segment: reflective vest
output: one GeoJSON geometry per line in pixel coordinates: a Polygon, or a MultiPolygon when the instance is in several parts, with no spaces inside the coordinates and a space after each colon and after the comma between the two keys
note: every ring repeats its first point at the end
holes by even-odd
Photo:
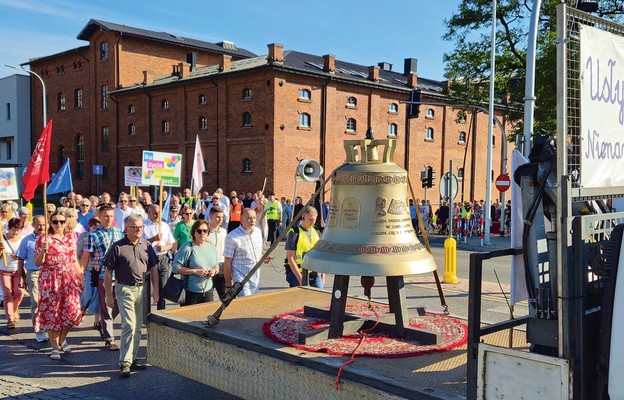
{"type": "Polygon", "coordinates": [[[235,205],[231,204],[230,207],[230,221],[236,221],[240,222],[241,220],[242,209],[242,205],[240,202],[235,205]]]}
{"type": "Polygon", "coordinates": [[[280,202],[276,200],[272,202],[268,201],[266,204],[266,214],[267,220],[279,220],[279,212],[280,202]]]}
{"type": "MultiPolygon", "coordinates": [[[[298,226],[299,232],[296,249],[295,250],[295,260],[296,264],[300,266],[306,253],[309,252],[320,238],[320,235],[318,231],[315,226],[312,226],[309,231],[307,231],[300,226],[298,226]],[[308,237],[308,232],[311,232],[310,237],[308,237]]],[[[293,231],[292,227],[290,231],[293,231]]]]}

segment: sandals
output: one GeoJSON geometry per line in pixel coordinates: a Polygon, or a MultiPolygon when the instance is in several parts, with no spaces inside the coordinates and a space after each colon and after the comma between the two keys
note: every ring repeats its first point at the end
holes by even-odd
{"type": "Polygon", "coordinates": [[[59,350],[52,350],[50,355],[50,359],[55,360],[59,360],[61,359],[60,352],[59,350]]]}
{"type": "Polygon", "coordinates": [[[70,354],[72,351],[72,349],[67,342],[68,341],[64,341],[61,345],[61,350],[62,348],[63,353],[70,354]]]}
{"type": "Polygon", "coordinates": [[[7,328],[10,329],[15,329],[16,327],[16,325],[14,321],[8,321],[7,324],[7,328]]]}
{"type": "Polygon", "coordinates": [[[119,348],[114,342],[110,341],[106,341],[105,346],[106,350],[111,351],[119,351],[119,348]]]}

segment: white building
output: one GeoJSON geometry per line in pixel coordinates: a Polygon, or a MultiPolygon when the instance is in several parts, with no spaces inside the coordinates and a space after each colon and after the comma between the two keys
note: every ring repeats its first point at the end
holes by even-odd
{"type": "Polygon", "coordinates": [[[21,180],[22,171],[27,165],[30,158],[32,149],[31,142],[31,100],[30,77],[26,75],[16,75],[0,78],[0,167],[16,167],[17,180],[20,194],[23,188],[21,180]]]}

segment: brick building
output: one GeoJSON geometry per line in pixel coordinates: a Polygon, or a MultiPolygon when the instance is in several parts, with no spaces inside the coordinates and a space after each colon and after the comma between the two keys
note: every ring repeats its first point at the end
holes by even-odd
{"type": "MultiPolygon", "coordinates": [[[[123,165],[140,165],[141,150],[182,153],[184,161],[192,159],[195,137],[199,135],[207,170],[204,176],[204,188],[249,191],[261,188],[266,177],[268,187],[280,195],[292,197],[295,169],[299,159],[317,159],[328,173],[344,161],[343,139],[363,138],[368,127],[372,127],[376,138],[392,137],[397,139],[396,162],[408,170],[417,196],[424,194],[420,186],[420,171],[431,165],[439,177],[453,159],[456,174],[463,176],[465,198],[485,198],[487,116],[445,106],[444,83],[417,77],[416,59],[406,59],[403,71],[394,71],[387,62],[371,67],[339,61],[332,55],[317,56],[283,49],[280,44],[269,44],[267,56],[256,56],[227,42],[216,45],[179,38],[168,35],[92,20],[77,37],[90,41],[88,46],[30,61],[32,70],[43,72],[53,104],[50,115],[55,121],[52,168],[60,166],[65,156],[71,156],[77,191],[95,192],[95,185],[89,173],[92,164],[103,164],[106,172],[101,187],[113,193],[128,189],[123,186],[123,165]],[[418,92],[421,101],[439,103],[443,105],[420,106],[418,117],[404,102],[412,98],[418,92]],[[61,105],[61,94],[73,96],[74,104],[61,105]],[[78,89],[83,103],[78,108],[78,89]]],[[[496,139],[493,156],[493,176],[499,175],[502,152],[500,134],[495,130],[496,139]]],[[[191,162],[183,162],[184,182],[190,183],[191,162]]],[[[298,194],[312,193],[312,184],[300,184],[298,194]]],[[[41,126],[38,110],[34,100],[33,126],[41,126]]],[[[428,197],[437,201],[438,189],[432,188],[428,197]]],[[[36,91],[41,89],[33,85],[33,99],[38,99],[36,91]]]]}

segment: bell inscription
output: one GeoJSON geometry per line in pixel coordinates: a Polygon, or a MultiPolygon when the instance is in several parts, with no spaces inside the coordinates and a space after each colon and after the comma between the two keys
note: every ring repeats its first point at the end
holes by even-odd
{"type": "Polygon", "coordinates": [[[337,197],[333,196],[330,200],[328,216],[327,227],[331,228],[335,228],[337,226],[337,222],[339,217],[339,213],[340,203],[337,197]]]}
{"type": "Polygon", "coordinates": [[[359,229],[360,213],[360,203],[358,199],[352,197],[348,197],[343,201],[340,213],[340,227],[350,229],[359,229]]]}
{"type": "Polygon", "coordinates": [[[400,215],[404,214],[408,212],[407,209],[406,205],[404,201],[400,199],[392,199],[390,205],[388,209],[388,213],[391,214],[396,215],[400,215]]]}

